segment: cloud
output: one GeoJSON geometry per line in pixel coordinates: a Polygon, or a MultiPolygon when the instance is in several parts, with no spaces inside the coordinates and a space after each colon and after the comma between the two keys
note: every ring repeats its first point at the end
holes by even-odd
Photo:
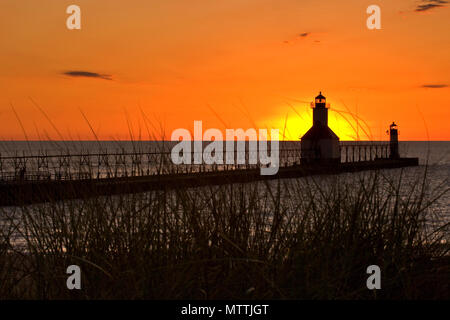
{"type": "Polygon", "coordinates": [[[427,11],[432,9],[442,7],[446,7],[443,5],[448,3],[448,1],[446,0],[422,0],[421,4],[418,5],[415,10],[417,12],[422,12],[427,11]]]}
{"type": "Polygon", "coordinates": [[[287,44],[291,44],[308,36],[312,33],[309,32],[302,32],[304,33],[300,33],[296,35],[296,37],[290,40],[285,40],[284,43],[287,44]]]}
{"type": "Polygon", "coordinates": [[[97,78],[107,80],[112,80],[112,76],[111,75],[95,73],[96,72],[80,71],[76,70],[78,71],[67,71],[63,72],[63,74],[71,77],[80,77],[97,78]]]}
{"type": "Polygon", "coordinates": [[[425,88],[445,88],[449,86],[446,84],[425,84],[420,87],[425,88]]]}

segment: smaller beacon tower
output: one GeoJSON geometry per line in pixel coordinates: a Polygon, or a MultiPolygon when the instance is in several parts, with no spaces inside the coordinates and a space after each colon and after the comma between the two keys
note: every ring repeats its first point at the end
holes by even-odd
{"type": "Polygon", "coordinates": [[[390,140],[390,158],[392,159],[396,159],[400,158],[399,154],[398,135],[398,128],[394,121],[390,126],[389,128],[390,140]]]}

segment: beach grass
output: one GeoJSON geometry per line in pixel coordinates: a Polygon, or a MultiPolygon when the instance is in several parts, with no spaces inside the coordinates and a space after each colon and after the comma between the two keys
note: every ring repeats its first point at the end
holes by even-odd
{"type": "Polygon", "coordinates": [[[15,207],[0,207],[0,299],[421,299],[441,299],[449,297],[450,260],[448,255],[449,223],[434,213],[433,204],[449,191],[445,184],[429,191],[426,165],[419,168],[371,171],[357,173],[194,188],[179,188],[141,193],[96,197],[15,207]],[[69,290],[66,286],[68,265],[77,265],[81,268],[82,290],[69,290]],[[368,290],[366,268],[377,264],[381,270],[381,290],[368,290]]]}

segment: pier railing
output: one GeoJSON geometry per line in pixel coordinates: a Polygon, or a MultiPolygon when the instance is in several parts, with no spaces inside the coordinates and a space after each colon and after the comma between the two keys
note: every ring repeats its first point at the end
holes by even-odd
{"type": "MultiPolygon", "coordinates": [[[[237,150],[233,151],[234,164],[195,164],[195,152],[191,153],[191,164],[175,165],[171,159],[171,152],[151,149],[127,151],[123,149],[112,151],[106,149],[93,153],[88,151],[75,153],[63,152],[50,154],[45,151],[38,151],[34,154],[18,153],[6,156],[0,155],[0,181],[20,180],[27,181],[58,180],[72,180],[129,177],[170,174],[205,172],[244,169],[255,169],[264,166],[259,160],[257,152],[251,153],[247,150],[239,163],[237,150]]],[[[389,157],[389,143],[351,143],[341,143],[341,162],[373,161],[377,159],[389,157]]],[[[279,167],[286,167],[301,164],[301,151],[299,143],[298,147],[279,148],[279,167]]],[[[224,163],[228,152],[224,151],[224,163]]]]}
{"type": "Polygon", "coordinates": [[[341,154],[341,162],[352,162],[369,161],[373,161],[377,159],[386,159],[390,157],[389,142],[345,142],[340,144],[341,154]]]}
{"type": "MultiPolygon", "coordinates": [[[[234,164],[210,164],[202,163],[198,164],[194,161],[196,153],[192,152],[191,157],[191,164],[181,164],[177,165],[172,162],[170,151],[140,150],[128,152],[123,149],[112,152],[106,150],[96,153],[89,152],[50,154],[43,152],[31,155],[25,153],[6,156],[0,156],[0,180],[65,180],[111,178],[130,177],[138,176],[185,173],[259,168],[263,165],[259,161],[257,152],[251,153],[247,151],[239,162],[238,159],[238,151],[234,150],[234,164]],[[250,161],[252,159],[257,161],[250,161]]],[[[279,152],[280,166],[290,166],[300,162],[300,149],[281,149],[279,152]]],[[[224,162],[227,156],[225,151],[224,162]]]]}

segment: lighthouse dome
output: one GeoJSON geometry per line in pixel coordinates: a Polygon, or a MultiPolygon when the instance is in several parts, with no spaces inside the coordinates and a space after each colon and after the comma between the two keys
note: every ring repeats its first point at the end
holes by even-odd
{"type": "Polygon", "coordinates": [[[319,94],[315,99],[326,99],[325,96],[324,97],[320,91],[319,94]]]}

